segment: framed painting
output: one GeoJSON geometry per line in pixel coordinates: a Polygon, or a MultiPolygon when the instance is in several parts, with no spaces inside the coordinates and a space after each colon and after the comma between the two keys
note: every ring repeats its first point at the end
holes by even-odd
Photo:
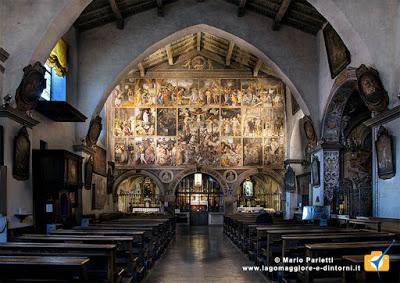
{"type": "Polygon", "coordinates": [[[311,173],[303,173],[305,174],[297,175],[296,177],[298,189],[298,193],[301,195],[308,195],[309,193],[309,186],[311,182],[311,173]]]}
{"type": "Polygon", "coordinates": [[[350,53],[343,41],[331,25],[328,24],[324,27],[323,32],[324,38],[327,55],[331,76],[332,79],[336,77],[346,66],[350,64],[351,60],[350,53]]]}
{"type": "Polygon", "coordinates": [[[312,181],[312,185],[313,187],[317,187],[320,186],[320,162],[317,156],[314,156],[311,163],[311,169],[312,181]]]}
{"type": "Polygon", "coordinates": [[[376,149],[378,169],[378,176],[382,179],[388,179],[392,178],[395,174],[395,159],[393,147],[393,136],[389,134],[388,130],[382,126],[381,126],[378,132],[378,137],[376,141],[376,149]]]}
{"type": "Polygon", "coordinates": [[[85,166],[85,172],[84,187],[89,190],[90,190],[92,186],[93,170],[93,158],[91,157],[86,161],[85,166]]]}
{"type": "Polygon", "coordinates": [[[28,133],[26,127],[22,127],[18,133],[18,134],[14,139],[14,146],[13,169],[13,177],[17,180],[28,180],[30,171],[30,157],[31,145],[28,133]]]}
{"type": "Polygon", "coordinates": [[[94,160],[93,169],[93,173],[104,176],[105,178],[107,175],[107,169],[106,154],[106,150],[98,146],[95,146],[94,160]]]}

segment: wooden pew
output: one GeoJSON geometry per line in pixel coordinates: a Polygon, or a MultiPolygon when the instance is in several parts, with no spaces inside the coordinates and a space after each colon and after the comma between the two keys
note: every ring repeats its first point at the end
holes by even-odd
{"type": "Polygon", "coordinates": [[[16,242],[0,243],[0,255],[19,256],[69,256],[81,256],[89,258],[90,261],[87,267],[88,275],[88,279],[91,280],[103,281],[112,283],[121,281],[124,269],[117,270],[115,261],[116,253],[116,245],[104,245],[61,243],[36,243],[16,242]]]}
{"type": "MultiPolygon", "coordinates": [[[[361,242],[339,243],[328,243],[306,244],[306,251],[305,255],[312,258],[323,257],[333,257],[335,261],[335,264],[342,264],[342,256],[351,255],[364,255],[369,254],[373,251],[382,251],[386,249],[391,243],[391,241],[381,242],[383,241],[375,241],[371,242],[361,242]]],[[[298,282],[313,282],[315,278],[323,277],[330,278],[336,278],[341,276],[343,274],[336,272],[328,272],[324,273],[312,271],[313,272],[308,271],[304,272],[298,272],[298,282]]],[[[391,247],[389,253],[396,254],[400,253],[400,243],[394,243],[391,247]]]]}
{"type": "Polygon", "coordinates": [[[347,228],[352,227],[354,228],[359,226],[363,226],[364,229],[367,226],[371,225],[375,226],[377,231],[380,232],[381,230],[382,225],[382,221],[377,220],[363,219],[348,219],[347,222],[347,228]]]}
{"type": "Polygon", "coordinates": [[[43,256],[0,256],[0,281],[17,280],[48,282],[53,282],[57,281],[62,282],[87,282],[87,278],[86,267],[89,262],[89,259],[85,257],[65,257],[43,256]]]}
{"type": "MultiPolygon", "coordinates": [[[[333,232],[331,233],[347,232],[351,231],[350,229],[334,228],[324,227],[314,228],[310,229],[309,227],[295,228],[296,229],[290,228],[277,229],[269,227],[260,227],[256,228],[257,232],[257,262],[262,261],[265,265],[269,265],[270,261],[270,257],[273,251],[272,246],[275,242],[280,240],[281,236],[285,234],[299,234],[308,233],[306,234],[315,233],[326,233],[333,232]],[[264,247],[262,244],[262,239],[265,235],[265,248],[263,254],[261,251],[264,247]],[[263,255],[263,257],[259,256],[263,255]]],[[[278,251],[282,248],[279,247],[274,250],[278,251]]]]}
{"type": "Polygon", "coordinates": [[[387,282],[400,282],[400,254],[388,254],[390,259],[390,268],[388,272],[380,272],[379,277],[376,272],[364,272],[364,254],[362,255],[351,255],[343,256],[342,259],[343,264],[349,266],[351,265],[356,266],[360,266],[360,271],[356,272],[352,271],[343,271],[342,280],[343,283],[364,283],[387,282]]]}
{"type": "Polygon", "coordinates": [[[134,237],[130,236],[119,236],[85,235],[80,236],[78,235],[52,235],[30,234],[25,234],[16,238],[17,241],[31,242],[64,243],[72,243],[95,244],[113,244],[117,246],[116,261],[117,264],[127,268],[129,276],[134,276],[135,278],[144,276],[144,267],[138,265],[137,257],[134,253],[133,245],[134,241],[134,237]]]}

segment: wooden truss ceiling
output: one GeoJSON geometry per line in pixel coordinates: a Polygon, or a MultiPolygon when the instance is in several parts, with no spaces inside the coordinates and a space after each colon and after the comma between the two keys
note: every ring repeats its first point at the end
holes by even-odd
{"type": "MultiPolygon", "coordinates": [[[[241,17],[245,15],[247,9],[273,19],[272,30],[279,30],[281,25],[288,25],[314,35],[319,31],[326,22],[325,18],[316,11],[313,6],[305,0],[225,0],[225,1],[238,6],[237,16],[241,17]]],[[[160,17],[167,16],[164,12],[164,6],[178,0],[93,0],[78,18],[74,25],[79,31],[83,31],[115,21],[118,28],[123,29],[124,23],[124,19],[135,14],[154,8],[155,13],[160,17]]],[[[216,0],[197,0],[197,2],[212,1],[216,0]]],[[[183,1],[189,0],[179,0],[183,1]]]]}
{"type": "Polygon", "coordinates": [[[262,72],[268,75],[276,76],[271,68],[264,64],[261,59],[236,45],[234,42],[228,40],[208,33],[200,32],[183,37],[158,50],[146,58],[138,64],[137,69],[143,77],[146,71],[167,62],[171,66],[175,64],[178,58],[184,58],[187,53],[189,57],[192,52],[200,52],[204,55],[223,65],[228,66],[241,65],[251,70],[254,77],[258,76],[259,72],[262,72]]]}

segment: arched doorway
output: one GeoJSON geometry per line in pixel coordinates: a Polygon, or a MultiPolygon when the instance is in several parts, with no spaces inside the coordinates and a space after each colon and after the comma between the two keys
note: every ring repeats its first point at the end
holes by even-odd
{"type": "Polygon", "coordinates": [[[217,213],[223,211],[223,191],[218,181],[210,175],[202,173],[194,173],[185,177],[179,182],[175,193],[176,197],[176,209],[181,213],[187,213],[190,219],[190,223],[193,225],[207,225],[208,223],[209,213],[217,213]]]}
{"type": "Polygon", "coordinates": [[[117,189],[117,204],[119,212],[130,213],[156,213],[160,212],[160,189],[154,181],[150,177],[141,175],[134,175],[123,180],[119,185],[117,189]]]}
{"type": "Polygon", "coordinates": [[[258,211],[263,209],[268,211],[272,213],[278,212],[282,210],[282,203],[283,199],[282,194],[282,190],[281,186],[275,179],[268,175],[263,173],[259,173],[247,177],[242,181],[237,189],[237,208],[239,212],[253,212],[258,211]]]}

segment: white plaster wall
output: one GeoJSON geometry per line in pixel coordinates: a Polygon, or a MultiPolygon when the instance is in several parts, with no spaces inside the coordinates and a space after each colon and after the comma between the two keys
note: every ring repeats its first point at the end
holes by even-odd
{"type": "MultiPolygon", "coordinates": [[[[307,105],[316,105],[318,86],[318,48],[315,37],[284,25],[279,32],[272,31],[272,20],[263,16],[250,12],[241,18],[237,17],[237,7],[221,0],[198,3],[191,1],[178,1],[166,6],[166,17],[157,17],[155,9],[127,18],[124,30],[117,30],[114,22],[82,33],[79,38],[79,107],[85,113],[91,116],[100,99],[127,65],[153,45],[170,35],[185,28],[199,24],[205,24],[223,30],[244,40],[257,48],[271,59],[292,82],[303,97],[307,105]]],[[[87,129],[87,125],[79,130],[79,137],[85,136],[87,129]]],[[[319,107],[312,107],[312,116],[317,115],[319,107]]]]}
{"type": "MultiPolygon", "coordinates": [[[[400,135],[400,119],[391,122],[384,125],[394,137],[395,140],[394,145],[395,143],[396,169],[396,175],[390,179],[385,180],[378,178],[374,190],[374,198],[377,202],[374,207],[375,207],[375,212],[377,217],[394,218],[400,218],[400,207],[398,201],[400,198],[400,135]]],[[[374,159],[373,162],[374,168],[376,165],[376,159],[374,159]]]]}
{"type": "Polygon", "coordinates": [[[57,40],[69,30],[72,24],[82,11],[92,0],[18,0],[14,1],[10,0],[2,0],[1,4],[0,35],[0,46],[11,54],[5,65],[6,69],[4,76],[3,94],[0,97],[9,94],[14,95],[23,74],[23,68],[30,63],[37,61],[44,63],[57,40]]]}

